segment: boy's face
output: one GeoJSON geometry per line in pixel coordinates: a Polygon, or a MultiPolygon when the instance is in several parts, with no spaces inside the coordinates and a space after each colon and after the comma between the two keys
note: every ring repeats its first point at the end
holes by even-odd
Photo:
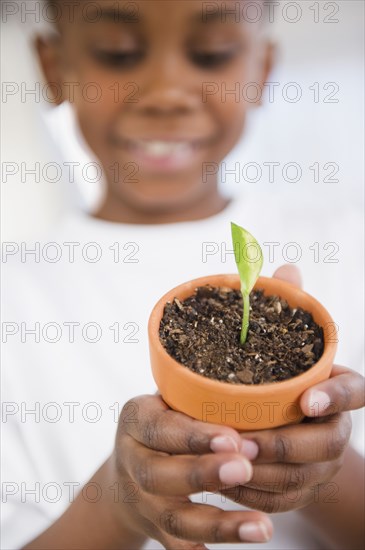
{"type": "Polygon", "coordinates": [[[269,68],[269,48],[261,33],[262,21],[257,23],[244,22],[241,14],[239,24],[233,15],[223,15],[222,10],[235,11],[238,1],[206,2],[199,0],[104,0],[97,2],[77,1],[74,6],[74,21],[70,23],[70,2],[59,1],[63,15],[58,25],[61,37],[54,41],[37,43],[47,80],[57,82],[64,92],[62,99],[69,99],[73,105],[82,132],[88,144],[103,165],[107,178],[109,195],[136,210],[147,212],[177,211],[210,193],[216,185],[216,176],[205,177],[205,163],[220,163],[240,137],[248,110],[256,105],[250,100],[255,94],[255,87],[245,88],[245,84],[252,82],[262,87],[269,68]]]}

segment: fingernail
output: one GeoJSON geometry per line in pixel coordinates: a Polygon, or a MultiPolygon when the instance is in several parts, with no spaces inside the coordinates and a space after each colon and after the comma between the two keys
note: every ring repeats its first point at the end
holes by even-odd
{"type": "Polygon", "coordinates": [[[212,439],[210,443],[210,447],[213,452],[238,452],[239,450],[238,445],[232,437],[228,436],[217,436],[212,439]]]}
{"type": "Polygon", "coordinates": [[[330,399],[329,395],[325,392],[317,390],[310,391],[309,400],[309,408],[310,416],[314,416],[312,417],[318,416],[324,412],[330,405],[330,399]]]}
{"type": "Polygon", "coordinates": [[[257,443],[255,441],[251,440],[243,439],[241,443],[241,445],[240,452],[244,455],[250,460],[254,460],[257,456],[259,452],[259,447],[257,443]]]}
{"type": "Polygon", "coordinates": [[[252,477],[252,467],[250,463],[246,460],[242,458],[241,460],[236,460],[228,462],[222,465],[219,470],[219,478],[221,482],[225,484],[230,485],[245,483],[252,477]]]}
{"type": "Polygon", "coordinates": [[[262,522],[249,522],[242,524],[239,528],[239,536],[241,541],[246,542],[265,542],[269,541],[270,537],[266,525],[262,522]]]}

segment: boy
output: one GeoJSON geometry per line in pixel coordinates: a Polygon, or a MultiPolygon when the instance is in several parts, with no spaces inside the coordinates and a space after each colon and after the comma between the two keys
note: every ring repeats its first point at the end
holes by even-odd
{"type": "MultiPolygon", "coordinates": [[[[64,93],[56,102],[71,101],[84,139],[101,163],[106,177],[105,197],[92,219],[71,225],[56,242],[78,241],[96,235],[103,251],[116,240],[136,244],[141,251],[140,263],[84,265],[81,261],[29,267],[28,283],[13,281],[21,308],[32,299],[44,323],[51,318],[71,324],[73,307],[83,315],[84,327],[94,314],[111,327],[110,311],[123,308],[124,320],[138,319],[143,326],[154,301],[166,288],[162,270],[172,269],[177,283],[192,277],[191,266],[184,265],[192,249],[185,236],[204,235],[216,240],[227,219],[249,218],[251,207],[231,204],[220,193],[216,174],[202,178],[202,165],[220,162],[234,146],[243,131],[247,113],[254,104],[247,101],[223,100],[218,93],[202,99],[202,84],[211,81],[230,90],[237,79],[263,86],[270,69],[272,54],[261,24],[237,23],[221,10],[232,8],[234,2],[223,2],[218,11],[204,12],[204,3],[199,0],[165,2],[156,0],[129,2],[110,0],[90,4],[85,16],[85,2],[74,2],[72,22],[65,1],[57,1],[62,14],[53,37],[38,39],[37,48],[46,79],[64,93]],[[86,101],[82,91],[89,82],[97,82],[103,94],[97,102],[86,101]],[[119,89],[137,90],[137,101],[115,99],[116,82],[119,89]],[[122,169],[130,163],[139,169],[136,178],[125,177],[122,169]],[[77,82],[73,98],[69,97],[69,82],[77,82]],[[153,242],[161,250],[148,250],[153,242]],[[213,225],[220,230],[212,237],[213,225]],[[116,178],[115,167],[122,168],[116,178]]],[[[204,543],[267,542],[273,533],[272,522],[265,513],[305,507],[307,516],[320,526],[333,547],[358,548],[361,543],[361,498],[349,490],[361,472],[361,458],[351,449],[344,453],[350,432],[350,420],[345,411],[363,406],[361,376],[346,369],[334,366],[332,379],[303,394],[301,405],[305,415],[321,417],[299,426],[241,435],[226,427],[199,423],[169,410],[158,396],[149,395],[133,398],[142,392],[153,393],[145,348],[128,356],[105,352],[96,345],[91,352],[83,341],[75,349],[62,348],[60,363],[56,353],[31,345],[26,359],[15,360],[9,381],[16,389],[17,400],[44,402],[45,394],[50,403],[103,403],[102,411],[110,409],[111,400],[127,402],[120,416],[115,446],[107,459],[111,428],[110,418],[80,428],[80,424],[49,425],[39,430],[14,423],[12,452],[34,464],[34,474],[24,473],[25,480],[43,479],[43,488],[52,481],[84,489],[60,512],[20,501],[13,511],[37,526],[24,525],[24,534],[17,539],[28,548],[140,548],[149,536],[171,549],[204,548],[204,543]],[[188,497],[213,485],[220,487],[221,499],[217,507],[201,498],[192,504],[188,497]],[[341,499],[330,507],[323,502],[322,487],[335,476],[341,499]],[[234,500],[259,511],[219,509],[230,487],[239,488],[234,500]],[[336,403],[336,415],[326,416],[326,404],[336,403]],[[290,489],[294,481],[300,493],[293,496],[290,489]],[[313,497],[313,487],[317,487],[319,498],[313,497]],[[267,484],[275,480],[275,488],[267,484]]],[[[299,284],[297,272],[283,269],[275,274],[299,284]]],[[[210,273],[212,266],[202,266],[210,273]]]]}

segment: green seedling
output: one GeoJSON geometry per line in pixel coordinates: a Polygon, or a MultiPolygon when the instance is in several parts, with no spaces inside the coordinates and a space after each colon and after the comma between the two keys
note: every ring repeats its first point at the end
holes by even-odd
{"type": "Polygon", "coordinates": [[[240,277],[241,287],[241,291],[243,299],[243,316],[240,341],[242,345],[246,342],[249,325],[250,293],[256,282],[261,271],[263,263],[263,254],[260,246],[253,236],[243,228],[231,222],[232,237],[235,259],[240,277]]]}

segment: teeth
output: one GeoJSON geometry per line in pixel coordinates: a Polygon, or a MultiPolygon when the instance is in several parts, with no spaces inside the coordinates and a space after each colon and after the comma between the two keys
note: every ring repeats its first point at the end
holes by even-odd
{"type": "Polygon", "coordinates": [[[153,141],[147,142],[138,142],[138,146],[151,156],[158,158],[182,152],[189,149],[189,144],[185,142],[175,142],[153,141]]]}

